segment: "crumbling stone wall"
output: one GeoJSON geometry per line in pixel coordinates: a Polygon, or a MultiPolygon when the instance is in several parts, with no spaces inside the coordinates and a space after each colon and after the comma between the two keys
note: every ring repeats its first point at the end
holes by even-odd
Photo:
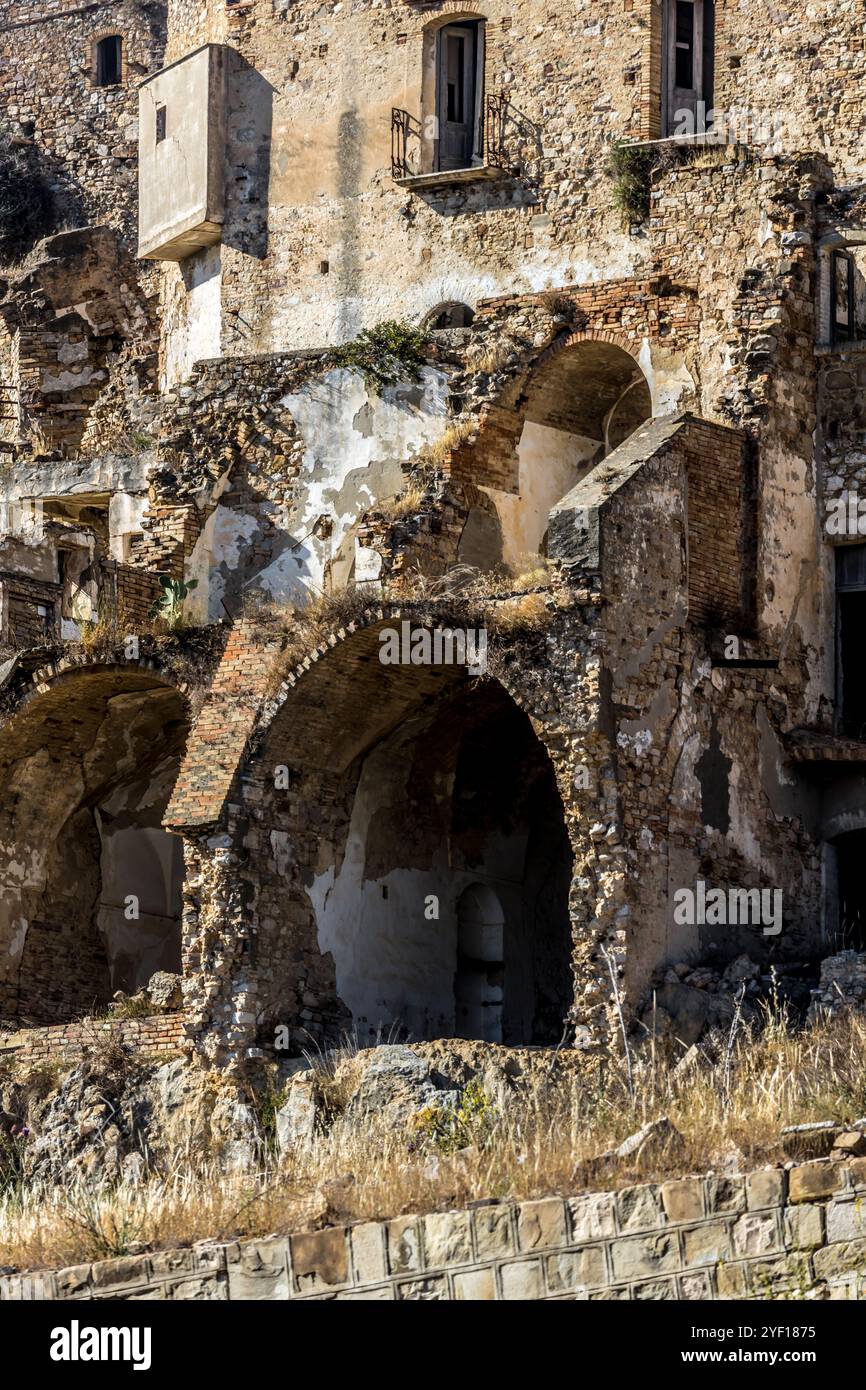
{"type": "MultiPolygon", "coordinates": [[[[373,4],[309,14],[280,6],[171,7],[168,57],[176,59],[205,41],[227,44],[230,59],[226,221],[219,258],[207,253],[209,280],[220,279],[217,342],[230,355],[344,340],[366,324],[398,313],[417,320],[439,303],[456,300],[475,306],[481,297],[634,276],[649,259],[646,239],[630,236],[611,200],[608,151],[614,139],[659,136],[662,4],[657,0],[636,0],[626,10],[611,1],[571,16],[498,0],[486,7],[486,91],[504,94],[509,104],[502,178],[472,183],[448,181],[418,189],[394,181],[390,167],[390,112],[395,106],[422,123],[430,88],[431,33],[448,20],[481,13],[446,2],[417,9],[403,6],[384,16],[373,4]],[[291,295],[273,294],[289,284],[291,295]]],[[[712,104],[718,113],[739,113],[740,140],[762,142],[770,154],[825,150],[840,179],[863,176],[856,91],[864,63],[862,21],[854,12],[818,7],[807,18],[788,0],[766,45],[756,43],[753,9],[720,0],[715,6],[715,88],[712,104]]],[[[214,312],[191,292],[196,268],[164,270],[166,304],[177,337],[186,316],[195,337],[195,316],[214,312]]]]}
{"type": "Polygon", "coordinates": [[[137,194],[137,82],[161,65],[165,39],[165,7],[161,0],[128,0],[80,5],[71,0],[43,3],[39,0],[4,0],[0,17],[0,109],[14,136],[35,146],[37,161],[59,192],[59,221],[75,227],[106,222],[118,230],[133,249],[137,194]],[[121,34],[124,54],[122,82],[116,86],[98,87],[93,82],[93,43],[105,33],[121,34]]]}

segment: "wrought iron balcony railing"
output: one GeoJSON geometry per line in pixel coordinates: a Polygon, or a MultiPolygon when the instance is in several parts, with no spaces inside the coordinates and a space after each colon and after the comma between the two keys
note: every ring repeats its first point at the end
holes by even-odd
{"type": "MultiPolygon", "coordinates": [[[[458,169],[439,170],[435,167],[424,169],[425,154],[421,120],[403,109],[392,107],[391,126],[391,152],[392,176],[396,179],[405,179],[425,174],[452,174],[464,172],[458,169]]],[[[464,168],[505,169],[508,163],[505,135],[508,109],[508,101],[502,93],[486,93],[481,123],[482,128],[475,157],[464,168]]]]}

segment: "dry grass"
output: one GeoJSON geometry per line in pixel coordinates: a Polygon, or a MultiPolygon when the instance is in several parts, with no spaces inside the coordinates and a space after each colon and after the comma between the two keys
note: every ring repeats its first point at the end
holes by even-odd
{"type": "Polygon", "coordinates": [[[386,604],[412,605],[419,620],[461,621],[468,627],[488,627],[492,633],[508,639],[540,631],[554,618],[555,610],[546,597],[554,582],[553,570],[543,557],[526,557],[515,570],[483,571],[467,565],[455,565],[444,575],[430,578],[419,571],[403,571],[392,580],[373,585],[349,585],[331,594],[318,594],[304,607],[277,607],[259,604],[256,613],[265,628],[283,627],[285,634],[284,645],[270,679],[267,695],[273,696],[288,673],[296,669],[333,632],[353,621],[360,621],[368,610],[386,604]]]}
{"type": "Polygon", "coordinates": [[[459,420],[451,424],[438,439],[422,447],[414,461],[422,467],[440,469],[455,449],[474,438],[478,429],[477,422],[470,420],[459,420]]]}
{"type": "Polygon", "coordinates": [[[419,1145],[417,1125],[390,1126],[377,1119],[349,1127],[339,1121],[308,1150],[296,1150],[280,1165],[266,1157],[255,1172],[224,1174],[212,1164],[184,1157],[161,1179],[114,1189],[11,1187],[0,1203],[0,1263],[21,1268],[64,1264],[211,1238],[223,1239],[461,1206],[479,1196],[520,1199],[555,1193],[573,1193],[589,1186],[608,1188],[711,1170],[745,1171],[786,1157],[779,1137],[782,1126],[826,1119],[852,1121],[866,1113],[866,1020],[847,1017],[798,1033],[790,1030],[783,1015],[771,1015],[759,1037],[742,1031],[725,1058],[684,1075],[649,1042],[632,1061],[631,1087],[623,1063],[561,1054],[555,1070],[536,1067],[534,1084],[489,1097],[489,1108],[474,1142],[456,1152],[437,1143],[431,1127],[427,1142],[419,1145]],[[642,1124],[667,1115],[684,1137],[680,1150],[645,1160],[619,1161],[598,1170],[589,1160],[613,1148],[642,1124]]]}
{"type": "Polygon", "coordinates": [[[388,521],[396,521],[419,510],[425,496],[425,490],[417,484],[410,484],[403,492],[395,496],[376,503],[372,510],[388,521]]]}
{"type": "Polygon", "coordinates": [[[505,369],[511,356],[515,351],[515,344],[507,339],[499,338],[494,341],[484,344],[480,344],[476,350],[468,356],[467,365],[470,370],[485,375],[494,375],[505,369]]]}

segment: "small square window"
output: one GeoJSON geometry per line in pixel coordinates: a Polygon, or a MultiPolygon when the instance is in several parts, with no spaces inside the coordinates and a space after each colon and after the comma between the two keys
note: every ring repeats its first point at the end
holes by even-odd
{"type": "Polygon", "coordinates": [[[155,141],[157,144],[163,141],[166,137],[166,117],[167,109],[165,105],[159,105],[156,107],[155,120],[155,141]]]}

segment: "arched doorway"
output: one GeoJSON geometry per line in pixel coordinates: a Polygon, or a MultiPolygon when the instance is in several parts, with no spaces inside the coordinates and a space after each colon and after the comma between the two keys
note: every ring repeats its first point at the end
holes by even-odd
{"type": "Polygon", "coordinates": [[[652,397],[645,377],[635,358],[624,348],[605,340],[581,339],[547,354],[524,387],[523,427],[517,444],[518,466],[518,495],[492,491],[502,523],[504,561],[511,566],[520,565],[526,558],[542,553],[549,512],[595,464],[621,445],[652,413],[652,397]]]}
{"type": "Polygon", "coordinates": [[[0,1013],[38,1023],[64,1021],[103,1007],[118,989],[130,992],[142,987],[156,970],[181,971],[180,925],[183,872],[182,841],[162,829],[161,818],[175,782],[187,732],[186,702],[180,691],[134,664],[69,672],[28,702],[0,732],[0,1013]]]}
{"type": "Polygon", "coordinates": [[[313,1025],[326,1018],[347,1019],[363,1043],[395,1031],[415,1039],[481,1035],[510,1044],[558,1042],[573,998],[569,901],[573,856],[553,765],[528,716],[495,679],[472,679],[455,666],[382,666],[375,657],[378,626],[349,638],[297,681],[258,748],[257,838],[266,856],[255,904],[258,997],[262,1038],[278,1023],[313,1025]],[[268,782],[267,770],[283,765],[289,790],[284,796],[268,782]]]}

